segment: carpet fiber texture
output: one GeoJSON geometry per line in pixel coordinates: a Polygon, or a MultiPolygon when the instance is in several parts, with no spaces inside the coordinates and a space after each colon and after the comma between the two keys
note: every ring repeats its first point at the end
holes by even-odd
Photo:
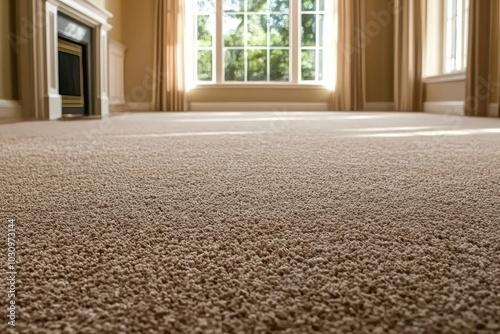
{"type": "MultiPolygon", "coordinates": [[[[16,330],[7,325],[7,294],[2,291],[0,332],[33,333],[463,333],[500,333],[500,120],[399,113],[219,113],[145,114],[123,114],[104,121],[28,122],[0,125],[0,205],[2,252],[6,254],[7,218],[16,219],[17,237],[16,330]]],[[[6,266],[2,265],[2,277],[7,277],[6,266]]]]}

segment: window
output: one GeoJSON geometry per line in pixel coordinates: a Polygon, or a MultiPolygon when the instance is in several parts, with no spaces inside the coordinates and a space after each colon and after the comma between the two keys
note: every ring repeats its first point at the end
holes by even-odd
{"type": "Polygon", "coordinates": [[[194,49],[194,83],[269,83],[294,84],[305,83],[328,84],[324,78],[333,78],[334,58],[333,50],[335,34],[324,32],[329,31],[333,32],[334,0],[192,0],[194,49]]]}
{"type": "Polygon", "coordinates": [[[289,81],[290,28],[289,11],[289,0],[268,1],[264,0],[248,0],[246,1],[224,1],[223,33],[224,41],[224,81],[289,81]]]}
{"type": "Polygon", "coordinates": [[[468,21],[469,1],[467,0],[446,0],[444,9],[445,15],[445,25],[444,30],[445,34],[444,41],[445,39],[444,60],[444,72],[447,73],[459,72],[464,71],[466,66],[468,21]]]}
{"type": "Polygon", "coordinates": [[[196,24],[195,31],[195,38],[194,45],[196,64],[196,72],[197,81],[211,82],[215,77],[214,59],[215,53],[215,37],[214,33],[216,29],[215,8],[215,0],[210,1],[206,0],[197,0],[194,23],[196,24]]]}
{"type": "Polygon", "coordinates": [[[326,14],[325,7],[325,1],[316,1],[310,0],[308,1],[302,1],[301,12],[301,26],[302,30],[301,47],[301,76],[302,80],[322,81],[323,77],[323,71],[325,39],[325,18],[326,14]]]}

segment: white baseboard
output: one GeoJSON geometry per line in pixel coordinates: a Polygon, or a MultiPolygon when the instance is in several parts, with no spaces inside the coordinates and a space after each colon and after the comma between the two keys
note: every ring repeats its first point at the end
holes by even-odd
{"type": "Polygon", "coordinates": [[[21,106],[18,101],[14,100],[0,100],[0,117],[5,118],[3,117],[7,118],[22,117],[22,110],[21,106]]]}
{"type": "Polygon", "coordinates": [[[243,111],[328,111],[329,107],[328,103],[297,103],[255,102],[227,102],[222,103],[191,103],[189,111],[207,111],[211,112],[222,111],[232,111],[236,112],[243,111]]]}
{"type": "Polygon", "coordinates": [[[424,102],[424,111],[427,112],[442,114],[460,116],[464,116],[464,111],[465,103],[462,101],[445,101],[441,102],[424,102]]]}
{"type": "Polygon", "coordinates": [[[489,109],[488,114],[489,117],[500,117],[499,107],[500,109],[500,107],[498,103],[493,103],[489,105],[489,109]]]}
{"type": "Polygon", "coordinates": [[[127,102],[125,105],[125,109],[128,111],[153,111],[153,103],[151,102],[127,102]]]}
{"type": "Polygon", "coordinates": [[[364,111],[394,111],[395,109],[395,104],[392,102],[365,102],[364,111]]]}
{"type": "Polygon", "coordinates": [[[110,100],[109,105],[109,109],[110,113],[123,112],[127,111],[127,106],[125,100],[110,100]]]}

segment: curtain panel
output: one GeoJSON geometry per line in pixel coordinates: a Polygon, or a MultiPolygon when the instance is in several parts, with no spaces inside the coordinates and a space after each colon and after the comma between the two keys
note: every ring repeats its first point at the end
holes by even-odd
{"type": "Polygon", "coordinates": [[[469,11],[469,26],[468,51],[466,77],[466,88],[465,115],[470,116],[487,116],[488,112],[491,92],[491,80],[490,57],[491,53],[490,38],[490,30],[492,26],[492,17],[491,19],[492,3],[490,0],[470,0],[469,11]]]}
{"type": "Polygon", "coordinates": [[[363,7],[362,2],[365,0],[338,0],[338,35],[337,46],[336,87],[332,95],[332,109],[342,111],[364,110],[365,90],[363,80],[363,54],[364,48],[362,36],[363,7]]]}
{"type": "Polygon", "coordinates": [[[156,0],[155,36],[154,43],[155,48],[154,55],[153,108],[158,111],[187,111],[187,102],[185,60],[186,51],[185,40],[185,0],[156,0]]]}
{"type": "Polygon", "coordinates": [[[426,0],[395,0],[394,4],[395,26],[395,89],[394,93],[395,109],[399,111],[423,111],[423,79],[424,39],[425,33],[426,0]]]}

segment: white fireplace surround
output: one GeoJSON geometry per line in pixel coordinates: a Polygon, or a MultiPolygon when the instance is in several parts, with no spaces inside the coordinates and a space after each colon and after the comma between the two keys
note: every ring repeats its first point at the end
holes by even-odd
{"type": "Polygon", "coordinates": [[[27,118],[56,120],[62,117],[62,99],[59,93],[58,78],[58,40],[57,19],[60,12],[92,28],[93,72],[93,114],[103,117],[109,117],[108,68],[108,32],[111,28],[107,20],[112,17],[111,13],[86,0],[17,0],[17,45],[19,72],[19,88],[23,113],[23,117],[27,118]]]}

